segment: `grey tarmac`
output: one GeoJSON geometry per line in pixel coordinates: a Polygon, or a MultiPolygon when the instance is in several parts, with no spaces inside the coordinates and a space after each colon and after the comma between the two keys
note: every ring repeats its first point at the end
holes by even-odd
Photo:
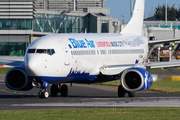
{"type": "Polygon", "coordinates": [[[57,97],[50,97],[47,99],[40,99],[37,95],[40,89],[36,88],[31,89],[33,90],[27,91],[16,91],[8,89],[5,85],[4,82],[0,82],[0,110],[29,110],[50,109],[69,109],[90,108],[112,108],[117,107],[115,108],[138,107],[180,107],[180,93],[164,93],[152,91],[147,91],[137,92],[135,98],[131,98],[127,97],[127,95],[123,98],[118,98],[117,93],[117,86],[111,86],[91,85],[85,85],[73,84],[73,86],[68,85],[69,93],[68,97],[61,97],[59,93],[57,97]]]}

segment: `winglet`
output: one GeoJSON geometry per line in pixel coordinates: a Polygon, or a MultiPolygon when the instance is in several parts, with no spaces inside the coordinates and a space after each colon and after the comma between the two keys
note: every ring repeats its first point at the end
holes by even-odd
{"type": "Polygon", "coordinates": [[[144,10],[144,2],[145,4],[144,0],[136,0],[134,9],[131,19],[124,29],[122,30],[121,34],[133,34],[142,36],[143,26],[144,10]]]}

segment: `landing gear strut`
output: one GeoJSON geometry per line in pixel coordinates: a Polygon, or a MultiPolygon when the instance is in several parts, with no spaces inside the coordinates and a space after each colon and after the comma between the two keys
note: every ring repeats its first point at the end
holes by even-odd
{"type": "Polygon", "coordinates": [[[40,88],[43,90],[40,90],[38,94],[39,98],[43,98],[47,99],[49,96],[49,94],[47,88],[49,87],[49,83],[48,83],[44,81],[42,81],[40,88]]]}
{"type": "Polygon", "coordinates": [[[128,94],[128,96],[131,97],[135,97],[135,92],[131,92],[125,91],[123,87],[121,86],[123,85],[119,85],[118,90],[118,97],[124,97],[127,92],[128,94]]]}
{"type": "Polygon", "coordinates": [[[51,87],[51,95],[52,97],[56,97],[59,92],[60,92],[62,97],[67,97],[68,93],[68,88],[66,84],[63,84],[61,87],[61,84],[53,84],[51,87]]]}

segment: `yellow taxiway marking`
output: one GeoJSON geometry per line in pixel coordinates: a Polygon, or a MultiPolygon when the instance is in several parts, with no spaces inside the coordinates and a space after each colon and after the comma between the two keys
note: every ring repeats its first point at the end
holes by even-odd
{"type": "MultiPolygon", "coordinates": [[[[23,94],[22,92],[20,93],[12,92],[8,91],[5,89],[1,89],[0,91],[6,93],[17,94],[21,94],[19,95],[23,94]]],[[[30,94],[24,94],[26,95],[32,95],[30,94]]]]}
{"type": "Polygon", "coordinates": [[[13,93],[13,92],[2,90],[0,90],[1,91],[7,93],[13,93]]]}

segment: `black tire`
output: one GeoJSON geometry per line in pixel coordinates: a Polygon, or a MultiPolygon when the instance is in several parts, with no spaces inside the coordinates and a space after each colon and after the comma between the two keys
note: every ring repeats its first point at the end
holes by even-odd
{"type": "Polygon", "coordinates": [[[61,86],[61,97],[67,97],[68,93],[68,89],[67,84],[66,86],[65,84],[61,86]]]}
{"type": "Polygon", "coordinates": [[[135,97],[135,92],[128,92],[128,96],[131,97],[135,97]]]}
{"type": "Polygon", "coordinates": [[[41,89],[38,94],[38,96],[41,100],[43,98],[42,91],[41,89]]]}
{"type": "Polygon", "coordinates": [[[118,97],[124,97],[125,95],[125,91],[122,86],[123,85],[119,85],[118,90],[118,97]]]}
{"type": "Polygon", "coordinates": [[[54,84],[51,86],[51,97],[56,97],[58,92],[58,85],[54,84]]]}
{"type": "Polygon", "coordinates": [[[49,96],[49,95],[48,91],[44,90],[40,90],[38,94],[39,98],[41,99],[45,98],[46,100],[49,96]]]}

